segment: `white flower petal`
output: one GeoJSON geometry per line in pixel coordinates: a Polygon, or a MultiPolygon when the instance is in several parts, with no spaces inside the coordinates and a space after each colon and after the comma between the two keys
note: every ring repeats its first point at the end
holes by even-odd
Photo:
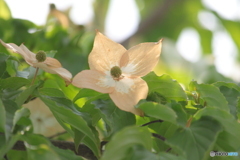
{"type": "Polygon", "coordinates": [[[111,98],[117,107],[118,107],[122,110],[130,112],[137,115],[143,116],[143,112],[141,110],[134,107],[139,101],[139,100],[144,99],[147,97],[148,91],[148,87],[146,82],[140,78],[133,78],[131,82],[127,79],[121,83],[119,83],[116,87],[115,91],[109,94],[111,98]],[[125,89],[120,89],[120,87],[124,88],[125,89]],[[127,86],[124,86],[125,85],[127,86]]]}

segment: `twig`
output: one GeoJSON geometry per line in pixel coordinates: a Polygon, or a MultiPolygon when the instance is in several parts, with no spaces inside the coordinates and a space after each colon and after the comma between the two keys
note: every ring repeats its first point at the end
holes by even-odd
{"type": "Polygon", "coordinates": [[[158,122],[162,123],[160,122],[165,122],[162,120],[156,120],[149,122],[142,125],[141,126],[141,127],[149,125],[154,123],[158,122]]]}
{"type": "Polygon", "coordinates": [[[166,138],[158,134],[154,133],[152,133],[152,136],[161,140],[164,141],[166,140],[166,138]]]}
{"type": "Polygon", "coordinates": [[[50,139],[52,139],[59,136],[64,134],[68,132],[67,131],[63,131],[63,132],[58,133],[48,137],[50,139]]]}

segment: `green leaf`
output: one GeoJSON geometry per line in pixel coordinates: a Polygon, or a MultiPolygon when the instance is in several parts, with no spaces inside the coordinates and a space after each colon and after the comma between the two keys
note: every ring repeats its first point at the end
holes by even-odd
{"type": "Polygon", "coordinates": [[[156,155],[152,153],[143,147],[144,146],[138,145],[134,145],[136,146],[132,146],[129,150],[128,152],[123,159],[130,160],[161,160],[159,159],[161,158],[156,155]]]}
{"type": "Polygon", "coordinates": [[[188,160],[193,160],[191,159],[197,160],[201,160],[207,157],[209,157],[209,153],[212,148],[213,145],[216,140],[219,133],[222,129],[222,128],[219,122],[214,119],[210,117],[204,116],[206,117],[202,117],[198,120],[193,122],[189,128],[183,128],[176,131],[174,135],[166,141],[173,149],[175,152],[176,150],[179,155],[186,156],[188,160]]]}
{"type": "Polygon", "coordinates": [[[0,148],[0,159],[3,159],[4,155],[10,150],[11,150],[15,143],[19,140],[20,136],[21,135],[16,134],[18,135],[14,135],[12,136],[7,140],[6,141],[3,137],[3,135],[0,135],[0,142],[1,140],[0,145],[1,143],[0,148]]]}
{"type": "Polygon", "coordinates": [[[135,115],[134,115],[131,113],[124,111],[121,110],[117,107],[115,105],[112,101],[113,100],[97,100],[92,102],[95,106],[95,108],[99,110],[102,118],[108,126],[109,127],[108,130],[109,135],[113,134],[118,131],[127,126],[136,124],[136,122],[135,115]]]}
{"type": "Polygon", "coordinates": [[[5,128],[6,118],[6,113],[5,108],[3,104],[1,98],[0,101],[0,132],[5,132],[5,128]]]}
{"type": "Polygon", "coordinates": [[[46,96],[40,95],[41,100],[49,107],[53,114],[59,122],[65,129],[67,127],[62,123],[66,123],[72,126],[76,129],[83,133],[89,138],[91,146],[88,146],[94,153],[98,158],[100,154],[99,149],[100,144],[99,140],[94,134],[91,129],[88,125],[86,121],[81,117],[83,114],[73,109],[74,108],[70,106],[65,108],[64,105],[68,105],[68,100],[64,98],[57,98],[46,96]],[[53,100],[57,100],[57,102],[55,101],[53,100]]]}
{"type": "MultiPolygon", "coordinates": [[[[162,136],[167,139],[173,136],[173,135],[179,127],[178,125],[177,127],[177,125],[170,122],[164,121],[165,122],[157,123],[153,123],[148,125],[148,127],[152,130],[153,130],[158,134],[162,136]]],[[[155,144],[154,148],[156,151],[157,152],[162,151],[166,151],[170,148],[171,148],[168,144],[164,143],[166,142],[157,138],[154,138],[154,144],[155,144]]]]}
{"type": "Polygon", "coordinates": [[[40,90],[39,88],[39,93],[43,95],[54,97],[65,97],[64,93],[58,89],[54,88],[41,88],[40,90]]]}
{"type": "Polygon", "coordinates": [[[41,135],[29,134],[27,135],[22,136],[22,141],[23,139],[26,143],[26,144],[28,159],[41,160],[53,159],[54,160],[67,160],[71,159],[72,160],[84,160],[79,156],[75,155],[75,153],[71,151],[67,150],[60,149],[52,145],[50,141],[41,135]]]}
{"type": "Polygon", "coordinates": [[[0,0],[0,18],[7,20],[9,20],[11,17],[11,13],[9,8],[7,4],[4,0],[0,0]]]}
{"type": "Polygon", "coordinates": [[[16,90],[23,86],[31,84],[29,83],[31,82],[27,79],[19,77],[11,77],[9,78],[0,80],[0,89],[12,89],[16,90]]]}
{"type": "Polygon", "coordinates": [[[207,107],[216,107],[224,110],[229,111],[228,103],[227,103],[226,99],[223,95],[218,88],[213,85],[209,84],[199,84],[195,81],[192,81],[189,86],[190,91],[195,91],[201,96],[199,97],[203,99],[203,101],[205,101],[207,105],[207,107]]]}
{"type": "Polygon", "coordinates": [[[225,97],[228,103],[228,105],[230,109],[230,113],[236,118],[237,118],[237,112],[238,114],[237,108],[240,95],[240,87],[233,83],[218,82],[213,84],[218,87],[220,91],[225,97]]]}
{"type": "Polygon", "coordinates": [[[180,103],[173,102],[169,104],[173,110],[174,110],[177,115],[177,120],[176,118],[177,123],[183,127],[186,126],[187,122],[188,119],[187,114],[183,108],[182,105],[178,104],[180,103]]]}
{"type": "Polygon", "coordinates": [[[81,89],[78,93],[74,98],[73,101],[74,102],[81,98],[86,98],[84,97],[88,98],[97,96],[103,94],[96,91],[89,89],[81,89]]]}
{"type": "Polygon", "coordinates": [[[30,97],[34,92],[38,86],[39,85],[35,85],[31,86],[22,92],[18,95],[15,101],[16,102],[18,106],[22,106],[23,104],[29,100],[30,100],[31,97],[30,97]]]}
{"type": "Polygon", "coordinates": [[[18,107],[14,101],[8,100],[4,100],[3,102],[2,100],[5,109],[6,119],[5,124],[6,122],[5,127],[5,134],[6,140],[8,140],[12,133],[13,127],[13,121],[14,115],[16,111],[18,108],[18,107]]]}
{"type": "Polygon", "coordinates": [[[163,96],[166,100],[170,102],[172,100],[181,101],[185,101],[186,99],[186,95],[183,89],[179,83],[175,80],[173,80],[170,76],[166,75],[158,76],[156,75],[152,72],[143,78],[148,84],[149,88],[149,92],[151,93],[156,92],[163,96]]]}
{"type": "Polygon", "coordinates": [[[106,146],[106,148],[102,157],[101,160],[112,160],[110,159],[118,160],[122,160],[126,156],[133,146],[139,145],[142,146],[148,150],[151,150],[152,144],[151,135],[147,128],[143,127],[131,126],[132,127],[127,127],[117,133],[113,136],[111,140],[106,146]]]}
{"type": "MultiPolygon", "coordinates": [[[[0,53],[0,78],[3,79],[9,77],[9,76],[6,69],[7,69],[7,65],[6,60],[11,56],[0,53]]],[[[1,4],[1,0],[0,0],[0,2],[1,4]]],[[[1,79],[0,81],[1,83],[1,79]]]]}
{"type": "Polygon", "coordinates": [[[25,130],[32,132],[33,128],[32,130],[32,127],[30,127],[31,123],[30,118],[29,120],[30,113],[29,109],[23,107],[19,109],[15,112],[13,119],[13,128],[16,133],[16,131],[24,133],[25,130]],[[24,124],[21,124],[22,123],[24,124]]]}
{"type": "Polygon", "coordinates": [[[159,104],[152,102],[145,102],[147,103],[143,103],[139,105],[138,104],[138,109],[139,108],[144,111],[144,112],[146,115],[147,116],[159,119],[166,121],[168,121],[172,123],[176,124],[176,120],[177,116],[175,112],[169,107],[161,104],[159,104]]]}
{"type": "Polygon", "coordinates": [[[210,116],[220,122],[224,129],[224,132],[228,132],[226,133],[221,133],[221,138],[223,135],[224,139],[224,142],[222,139],[218,138],[217,143],[218,141],[218,146],[222,146],[220,147],[225,149],[223,150],[226,151],[230,149],[234,149],[236,150],[240,148],[240,135],[239,137],[240,129],[240,125],[234,117],[229,113],[225,111],[218,108],[208,107],[198,111],[195,115],[196,120],[197,119],[203,116],[210,116]],[[222,141],[221,143],[219,142],[222,141]]]}
{"type": "Polygon", "coordinates": [[[178,155],[174,155],[169,153],[164,152],[160,152],[159,154],[158,152],[158,155],[160,159],[161,160],[186,160],[186,158],[182,156],[178,155]]]}
{"type": "Polygon", "coordinates": [[[237,90],[239,93],[240,91],[240,86],[236,85],[238,84],[232,83],[221,82],[217,82],[213,84],[214,86],[218,87],[225,86],[229,88],[233,88],[237,90]]]}

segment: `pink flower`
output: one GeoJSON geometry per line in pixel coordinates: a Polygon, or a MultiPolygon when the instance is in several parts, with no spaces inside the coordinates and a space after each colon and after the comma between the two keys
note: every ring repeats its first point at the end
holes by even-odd
{"type": "Polygon", "coordinates": [[[15,44],[11,43],[7,43],[3,42],[0,38],[0,41],[4,47],[11,50],[16,53],[20,54],[29,65],[36,68],[40,68],[49,73],[53,74],[57,74],[63,78],[67,84],[71,83],[72,74],[67,70],[63,68],[61,64],[57,59],[49,57],[46,57],[45,53],[42,51],[41,51],[36,54],[28,50],[28,49],[25,45],[21,44],[22,45],[18,46],[15,44]]]}
{"type": "Polygon", "coordinates": [[[102,93],[109,93],[110,98],[112,99],[116,106],[125,111],[131,112],[137,115],[143,116],[143,112],[141,110],[134,107],[141,99],[146,99],[148,92],[148,88],[147,84],[141,77],[149,73],[155,67],[158,62],[161,51],[162,39],[158,42],[154,43],[142,43],[131,48],[127,50],[121,45],[109,39],[99,32],[97,32],[96,35],[93,48],[89,56],[89,62],[90,70],[84,70],[79,73],[73,78],[72,83],[75,86],[81,88],[87,88],[95,90],[102,93]]]}

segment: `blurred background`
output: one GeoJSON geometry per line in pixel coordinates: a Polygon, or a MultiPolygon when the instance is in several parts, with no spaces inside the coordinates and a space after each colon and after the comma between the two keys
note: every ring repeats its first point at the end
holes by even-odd
{"type": "MultiPolygon", "coordinates": [[[[193,79],[199,82],[210,83],[217,81],[226,81],[240,83],[240,0],[124,0],[43,0],[39,1],[25,0],[18,1],[14,0],[0,0],[0,38],[6,42],[10,42],[18,44],[24,43],[28,48],[34,52],[42,50],[55,52],[55,57],[74,75],[80,71],[88,68],[87,57],[91,50],[96,29],[103,33],[113,40],[122,44],[127,48],[142,42],[155,42],[164,37],[163,49],[159,63],[155,70],[158,75],[164,74],[168,74],[181,83],[186,86],[193,79]]],[[[5,49],[1,47],[1,53],[5,49]]]]}

